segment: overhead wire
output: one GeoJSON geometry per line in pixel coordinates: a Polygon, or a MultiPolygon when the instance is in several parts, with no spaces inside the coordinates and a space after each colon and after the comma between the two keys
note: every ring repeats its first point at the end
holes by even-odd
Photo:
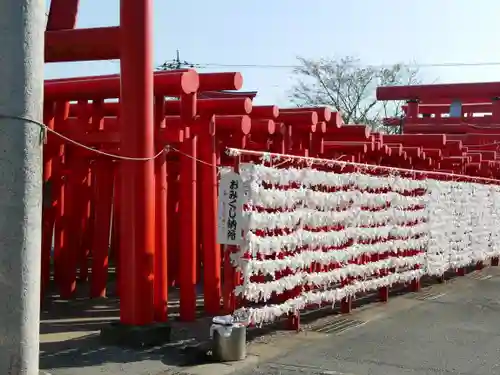
{"type": "MultiPolygon", "coordinates": [[[[385,64],[370,64],[352,63],[352,66],[378,68],[389,68],[398,65],[410,68],[436,68],[459,67],[477,67],[500,66],[500,61],[491,61],[489,62],[455,62],[433,63],[411,63],[405,64],[401,63],[385,64]]],[[[215,63],[211,62],[203,63],[197,63],[183,62],[184,67],[201,68],[245,68],[268,69],[297,69],[304,66],[297,64],[293,65],[269,64],[255,64],[221,63],[215,63]]],[[[175,60],[168,60],[163,64],[170,64],[175,62],[175,60]]]]}
{"type": "MultiPolygon", "coordinates": [[[[137,161],[143,161],[154,160],[165,152],[171,150],[190,157],[192,157],[168,145],[162,150],[152,157],[138,158],[109,153],[99,150],[78,142],[48,127],[44,124],[35,120],[17,116],[4,115],[0,114],[0,119],[13,119],[27,122],[35,124],[41,127],[45,133],[49,132],[66,141],[89,151],[106,156],[122,160],[137,161]]],[[[247,68],[270,69],[296,69],[302,67],[301,65],[286,65],[264,64],[238,64],[216,63],[191,63],[187,61],[180,61],[175,59],[173,60],[168,60],[158,66],[159,68],[164,67],[177,66],[202,69],[205,68],[247,68]]],[[[469,63],[463,62],[435,63],[430,63],[398,64],[402,66],[418,68],[430,68],[455,67],[500,66],[500,62],[492,61],[490,62],[473,62],[469,63]]],[[[381,64],[377,65],[369,64],[362,64],[352,63],[353,66],[378,68],[391,67],[397,64],[381,64]]],[[[116,60],[105,60],[111,63],[120,63],[116,60]]],[[[492,145],[497,143],[487,144],[492,145]]]]}

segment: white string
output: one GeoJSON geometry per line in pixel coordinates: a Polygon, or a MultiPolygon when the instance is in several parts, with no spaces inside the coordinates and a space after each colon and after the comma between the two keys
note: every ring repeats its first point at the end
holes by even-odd
{"type": "Polygon", "coordinates": [[[171,146],[169,146],[169,149],[178,153],[182,155],[198,162],[205,165],[212,167],[217,166],[208,162],[206,162],[193,156],[183,152],[171,146]]]}
{"type": "Polygon", "coordinates": [[[110,157],[122,160],[133,161],[149,161],[155,159],[164,153],[168,151],[168,146],[166,146],[160,151],[152,157],[147,157],[141,158],[124,156],[105,152],[91,147],[78,142],[72,139],[67,137],[56,131],[50,128],[44,124],[38,121],[31,119],[19,116],[7,115],[0,114],[0,119],[9,119],[23,121],[31,123],[40,126],[44,130],[52,133],[62,139],[77,146],[87,150],[101,155],[110,157]]]}
{"type": "Polygon", "coordinates": [[[228,147],[225,152],[230,156],[237,156],[246,155],[259,156],[264,159],[267,158],[284,158],[288,160],[296,160],[304,162],[308,162],[321,165],[338,165],[342,167],[349,166],[347,165],[367,170],[381,170],[399,172],[403,172],[434,176],[443,176],[457,178],[463,178],[476,181],[493,183],[498,184],[500,180],[496,179],[472,176],[434,171],[411,169],[369,164],[365,163],[361,163],[342,161],[330,159],[324,159],[286,154],[279,154],[270,152],[241,149],[228,147]]]}

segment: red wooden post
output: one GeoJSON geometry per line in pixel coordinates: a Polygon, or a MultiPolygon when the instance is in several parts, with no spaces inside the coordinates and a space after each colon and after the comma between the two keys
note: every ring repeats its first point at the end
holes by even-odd
{"type": "Polygon", "coordinates": [[[169,285],[174,286],[179,286],[180,260],[180,247],[181,239],[179,235],[181,226],[180,225],[180,214],[179,210],[180,192],[180,164],[179,160],[174,160],[174,157],[179,159],[180,155],[172,154],[167,156],[167,183],[168,187],[167,194],[167,226],[168,233],[175,233],[176,235],[168,236],[168,252],[167,256],[168,262],[168,271],[169,285]]]}
{"type": "MultiPolygon", "coordinates": [[[[50,280],[50,268],[55,212],[53,192],[54,186],[54,180],[52,172],[52,159],[55,147],[45,146],[43,150],[43,181],[44,185],[43,190],[42,232],[41,268],[41,296],[44,296],[50,280]]],[[[54,129],[54,102],[46,102],[44,105],[44,123],[49,129],[54,129]]],[[[52,133],[47,135],[46,141],[53,137],[52,133]]]]}
{"type": "Polygon", "coordinates": [[[75,239],[72,235],[72,231],[76,226],[78,222],[76,215],[77,202],[75,200],[78,182],[75,168],[75,146],[66,145],[65,150],[64,169],[65,173],[64,196],[64,203],[63,224],[65,235],[65,245],[61,254],[61,279],[62,283],[60,287],[60,294],[62,299],[68,299],[72,297],[76,290],[76,243],[75,239]]]}
{"type": "MultiPolygon", "coordinates": [[[[65,205],[66,181],[64,177],[65,147],[58,139],[56,148],[57,152],[52,161],[52,166],[53,182],[52,187],[54,207],[55,208],[54,217],[54,253],[53,257],[54,265],[54,279],[59,288],[62,288],[64,284],[64,260],[63,255],[67,247],[67,224],[65,218],[65,214],[66,210],[65,205]]],[[[63,127],[68,115],[69,103],[65,102],[56,103],[54,128],[57,132],[63,127]]]]}
{"type": "Polygon", "coordinates": [[[180,286],[180,319],[184,321],[194,321],[196,314],[196,285],[197,273],[196,258],[197,250],[196,227],[196,211],[197,207],[196,196],[196,175],[197,167],[196,156],[197,136],[191,133],[191,138],[186,140],[181,144],[180,167],[181,172],[180,177],[180,195],[179,199],[180,223],[180,272],[179,276],[180,286]]]}
{"type": "Polygon", "coordinates": [[[70,298],[76,292],[77,269],[82,235],[81,228],[81,223],[83,212],[82,187],[87,174],[86,161],[81,153],[81,149],[67,145],[66,166],[66,191],[67,197],[64,217],[65,217],[67,233],[67,247],[63,253],[65,281],[61,289],[61,298],[70,298]]]}
{"type": "Polygon", "coordinates": [[[350,296],[343,299],[342,298],[341,305],[341,313],[346,314],[351,312],[352,310],[352,296],[351,298],[350,296]]]}
{"type": "MultiPolygon", "coordinates": [[[[155,238],[154,183],[154,163],[152,159],[145,161],[121,161],[121,201],[120,208],[122,213],[120,221],[123,253],[121,255],[122,286],[120,304],[120,320],[122,324],[139,325],[147,325],[154,321],[153,302],[154,296],[153,283],[155,238]]],[[[120,119],[122,123],[121,130],[121,151],[124,156],[140,158],[152,158],[154,154],[153,97],[153,39],[152,35],[153,19],[153,0],[120,0],[121,76],[120,119]]]]}
{"type": "Polygon", "coordinates": [[[122,252],[120,232],[120,206],[121,200],[120,196],[121,188],[120,183],[121,179],[120,174],[120,163],[115,163],[114,188],[113,197],[113,201],[112,240],[112,245],[111,247],[113,252],[115,268],[115,281],[116,279],[115,292],[119,297],[121,288],[121,276],[123,273],[120,268],[120,260],[122,252]]]}
{"type": "MultiPolygon", "coordinates": [[[[91,165],[91,158],[95,155],[86,155],[82,165],[82,175],[83,181],[81,186],[78,200],[81,201],[81,213],[79,246],[78,250],[77,259],[79,271],[79,281],[88,281],[88,272],[89,268],[88,259],[90,253],[92,237],[92,229],[90,225],[92,210],[92,190],[91,192],[92,177],[90,163],[91,165]]],[[[70,115],[72,115],[72,108],[76,109],[76,115],[78,119],[78,126],[81,132],[85,132],[89,127],[90,121],[92,117],[92,129],[100,129],[103,122],[103,118],[101,109],[104,101],[94,101],[92,108],[95,111],[91,112],[87,100],[83,100],[74,105],[70,105],[70,115]]]]}
{"type": "Polygon", "coordinates": [[[180,163],[180,189],[179,193],[180,241],[180,273],[179,277],[180,285],[180,319],[184,321],[193,321],[196,316],[196,301],[197,293],[196,289],[197,273],[197,263],[196,259],[198,242],[197,239],[197,219],[196,221],[197,210],[197,137],[192,128],[195,125],[193,121],[196,112],[196,94],[183,94],[181,97],[181,118],[184,122],[186,127],[190,127],[189,138],[184,140],[180,147],[182,153],[179,157],[180,163]]]}
{"type": "Polygon", "coordinates": [[[199,174],[201,199],[202,205],[200,205],[201,213],[201,224],[204,265],[204,302],[205,310],[208,314],[217,315],[220,311],[221,289],[221,250],[216,238],[217,228],[217,161],[215,139],[214,135],[210,130],[214,125],[214,116],[201,124],[199,145],[199,158],[202,163],[199,164],[199,174]]]}
{"type": "MultiPolygon", "coordinates": [[[[165,152],[155,159],[155,217],[156,233],[155,252],[154,275],[154,313],[155,321],[160,322],[167,322],[168,288],[167,259],[168,247],[167,214],[167,169],[166,154],[165,152]]],[[[158,133],[160,129],[165,129],[164,112],[164,96],[157,96],[155,99],[155,129],[158,133]]],[[[164,144],[156,140],[156,151],[159,152],[166,147],[164,144]]]]}
{"type": "Polygon", "coordinates": [[[79,280],[84,281],[88,281],[88,273],[89,267],[88,262],[88,258],[90,254],[92,238],[93,238],[92,217],[92,206],[93,202],[92,197],[92,172],[88,159],[85,166],[86,170],[86,177],[82,187],[81,196],[83,208],[82,207],[81,228],[81,234],[79,256],[78,260],[79,270],[79,280]]]}
{"type": "Polygon", "coordinates": [[[109,243],[111,223],[111,211],[113,192],[113,165],[111,160],[107,159],[97,159],[94,164],[95,181],[94,196],[95,207],[94,226],[92,249],[92,257],[91,298],[106,297],[106,292],[108,273],[109,243]]]}
{"type": "Polygon", "coordinates": [[[409,100],[407,103],[408,108],[406,116],[406,118],[410,120],[410,121],[418,118],[419,104],[418,100],[409,100]]]}

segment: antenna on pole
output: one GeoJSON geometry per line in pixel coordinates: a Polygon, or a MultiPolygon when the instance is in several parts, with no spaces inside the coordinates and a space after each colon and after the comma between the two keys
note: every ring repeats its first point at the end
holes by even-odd
{"type": "Polygon", "coordinates": [[[178,70],[184,68],[182,67],[187,67],[194,68],[194,67],[199,64],[194,64],[187,61],[182,61],[180,58],[180,52],[177,48],[176,53],[176,57],[173,59],[165,62],[157,68],[163,70],[178,70]]]}
{"type": "Polygon", "coordinates": [[[180,60],[180,52],[177,48],[176,53],[176,61],[175,59],[176,65],[176,69],[180,69],[182,68],[182,64],[180,60]]]}

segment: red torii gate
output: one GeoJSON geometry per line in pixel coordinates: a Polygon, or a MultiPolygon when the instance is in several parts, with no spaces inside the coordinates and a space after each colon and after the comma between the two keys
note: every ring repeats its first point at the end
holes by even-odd
{"type": "Polygon", "coordinates": [[[418,110],[419,103],[432,104],[449,104],[457,100],[466,103],[474,104],[485,103],[492,103],[492,111],[495,121],[500,119],[500,82],[485,82],[481,83],[467,83],[445,84],[420,85],[400,86],[392,86],[378,87],[376,91],[377,100],[407,100],[406,116],[408,120],[413,119],[418,117],[419,109],[418,110]]]}
{"type": "MultiPolygon", "coordinates": [[[[419,134],[436,134],[443,133],[448,135],[455,134],[459,135],[472,134],[483,135],[482,139],[476,137],[474,146],[478,146],[482,143],[486,143],[483,139],[493,137],[500,132],[500,87],[500,83],[494,82],[472,83],[381,87],[377,88],[377,100],[407,100],[407,104],[404,108],[406,115],[403,119],[390,118],[385,120],[386,125],[403,126],[403,132],[409,136],[415,136],[419,134]],[[461,117],[441,117],[442,111],[448,110],[453,102],[463,103],[461,117]],[[491,112],[491,116],[487,115],[480,117],[463,117],[464,112],[471,114],[476,111],[491,112]],[[418,113],[435,114],[433,118],[426,116],[420,118],[418,113]],[[421,109],[419,103],[425,103],[421,109]]],[[[490,153],[483,156],[482,151],[490,151],[477,148],[471,149],[462,144],[461,140],[449,138],[446,148],[448,155],[443,155],[440,164],[441,169],[464,173],[471,173],[475,175],[489,176],[498,173],[498,167],[496,161],[485,159],[493,157],[490,153]]]]}
{"type": "MultiPolygon", "coordinates": [[[[142,1],[128,0],[120,0],[120,26],[92,29],[74,29],[79,5],[79,0],[52,0],[50,7],[46,35],[46,62],[80,61],[120,59],[121,69],[120,91],[121,90],[122,119],[126,119],[127,127],[121,127],[121,147],[123,155],[135,158],[149,158],[154,155],[153,132],[153,29],[153,2],[149,0],[142,1]]],[[[149,160],[140,162],[123,162],[123,167],[128,173],[121,173],[121,207],[124,219],[120,221],[122,234],[129,233],[129,240],[122,244],[126,256],[122,263],[123,271],[129,275],[129,290],[121,298],[120,321],[126,325],[148,325],[154,322],[153,310],[149,301],[153,301],[153,285],[152,281],[155,240],[154,217],[154,161],[149,160]]]]}

